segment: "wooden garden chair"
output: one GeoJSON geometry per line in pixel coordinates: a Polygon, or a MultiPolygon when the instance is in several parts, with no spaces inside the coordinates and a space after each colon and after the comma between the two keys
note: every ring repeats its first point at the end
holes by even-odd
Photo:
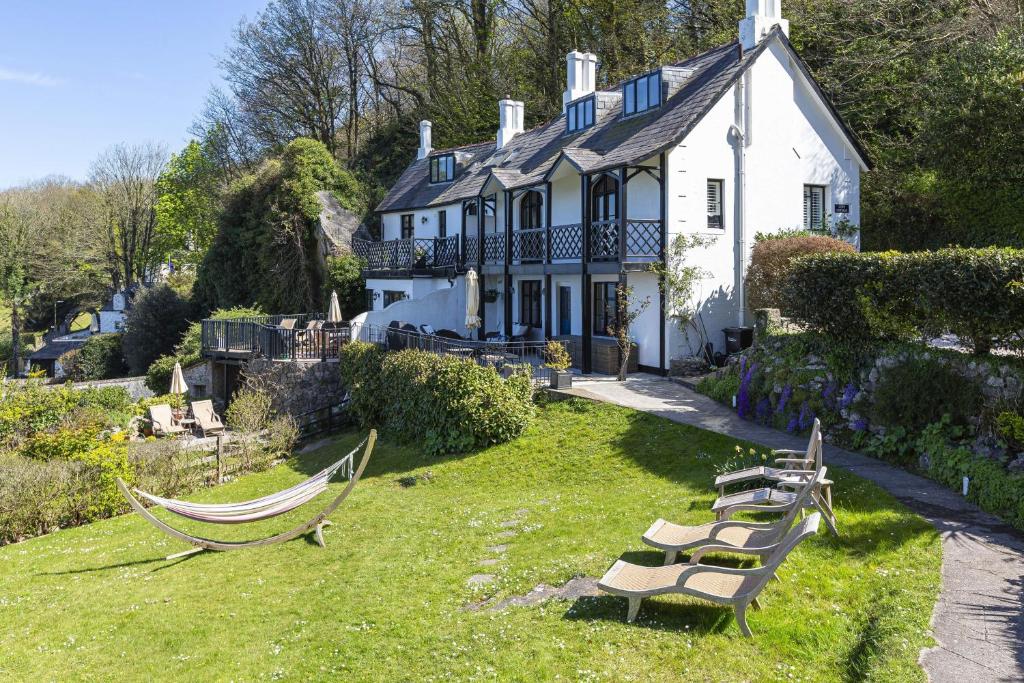
{"type": "Polygon", "coordinates": [[[211,400],[191,402],[191,407],[194,419],[201,430],[204,437],[220,434],[225,431],[225,427],[221,419],[214,410],[213,405],[211,400]]]}
{"type": "Polygon", "coordinates": [[[159,436],[174,436],[187,432],[186,428],[182,426],[174,419],[171,406],[167,404],[157,404],[150,407],[149,411],[153,429],[154,435],[159,436]]]}

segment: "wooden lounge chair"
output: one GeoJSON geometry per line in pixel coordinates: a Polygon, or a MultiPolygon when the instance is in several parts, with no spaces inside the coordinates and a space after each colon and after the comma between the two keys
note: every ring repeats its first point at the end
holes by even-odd
{"type": "Polygon", "coordinates": [[[166,404],[156,404],[149,408],[153,431],[156,436],[173,436],[187,432],[186,428],[177,423],[174,419],[170,405],[166,404]]]}
{"type": "Polygon", "coordinates": [[[751,467],[723,474],[716,477],[714,486],[719,490],[719,496],[724,496],[726,487],[733,484],[744,483],[764,479],[771,481],[789,483],[806,483],[822,465],[823,451],[819,420],[815,418],[811,434],[806,452],[785,449],[772,451],[774,455],[789,456],[775,458],[776,467],[764,466],[751,467]]]}
{"type": "Polygon", "coordinates": [[[197,424],[201,430],[204,437],[224,433],[225,427],[221,419],[214,410],[213,405],[211,400],[204,400],[191,403],[192,412],[197,424]]]}
{"type": "Polygon", "coordinates": [[[725,552],[739,552],[758,555],[764,560],[769,556],[805,508],[814,507],[830,518],[829,525],[834,526],[831,510],[824,505],[820,495],[820,487],[827,468],[822,468],[809,483],[798,492],[792,502],[783,506],[777,506],[773,511],[786,513],[781,520],[771,523],[726,520],[695,526],[681,526],[659,518],[643,535],[643,541],[648,545],[665,551],[665,566],[675,563],[678,553],[693,549],[702,554],[712,549],[725,552]]]}
{"type": "Polygon", "coordinates": [[[279,328],[287,330],[293,330],[297,321],[295,318],[286,318],[282,319],[278,325],[279,328]]]}
{"type": "Polygon", "coordinates": [[[802,540],[816,533],[821,519],[821,514],[816,512],[794,526],[777,546],[764,566],[753,568],[735,568],[696,564],[693,558],[689,564],[678,564],[659,567],[641,566],[618,560],[598,582],[598,587],[605,592],[628,598],[627,622],[635,621],[643,598],[663,594],[676,593],[734,607],[738,625],[743,635],[750,638],[752,634],[746,621],[746,608],[751,605],[760,610],[758,597],[765,586],[788,555],[802,540]]]}

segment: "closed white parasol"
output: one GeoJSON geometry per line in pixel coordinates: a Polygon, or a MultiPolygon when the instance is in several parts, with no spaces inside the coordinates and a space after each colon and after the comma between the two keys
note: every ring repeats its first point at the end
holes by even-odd
{"type": "Polygon", "coordinates": [[[174,367],[171,382],[170,393],[180,395],[188,392],[188,387],[185,381],[180,363],[176,363],[174,367]]]}
{"type": "Polygon", "coordinates": [[[342,315],[337,294],[335,291],[332,291],[328,313],[327,321],[331,323],[338,323],[342,322],[342,315]]]}
{"type": "Polygon", "coordinates": [[[465,324],[466,328],[471,329],[479,328],[481,324],[481,320],[478,314],[479,304],[479,285],[477,273],[471,268],[466,274],[465,278],[466,286],[466,320],[465,324]]]}

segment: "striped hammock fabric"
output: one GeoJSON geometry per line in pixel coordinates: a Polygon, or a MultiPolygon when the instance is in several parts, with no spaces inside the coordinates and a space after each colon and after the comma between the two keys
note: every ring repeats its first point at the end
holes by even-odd
{"type": "Polygon", "coordinates": [[[274,517],[288,512],[308,502],[327,489],[330,480],[340,470],[344,469],[351,479],[354,454],[366,444],[365,438],[358,446],[338,461],[302,482],[282,491],[249,501],[225,504],[204,504],[160,497],[138,489],[133,489],[139,496],[177,515],[197,521],[220,524],[233,524],[257,521],[274,517]]]}

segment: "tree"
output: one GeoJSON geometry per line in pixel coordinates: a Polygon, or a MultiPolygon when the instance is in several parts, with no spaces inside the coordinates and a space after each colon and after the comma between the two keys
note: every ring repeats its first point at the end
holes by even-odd
{"type": "Polygon", "coordinates": [[[156,229],[153,250],[163,258],[170,258],[186,265],[195,265],[200,261],[212,242],[216,232],[220,175],[219,169],[208,148],[193,139],[180,153],[172,156],[157,180],[156,229]]]}
{"type": "Polygon", "coordinates": [[[19,369],[16,364],[21,355],[20,340],[21,324],[20,311],[33,292],[33,286],[29,273],[30,252],[32,236],[34,232],[29,213],[25,208],[16,204],[8,196],[0,204],[0,289],[11,308],[12,367],[8,368],[9,373],[16,374],[19,369]]]}
{"type": "Polygon", "coordinates": [[[324,299],[328,300],[331,291],[337,292],[342,313],[345,318],[349,318],[367,309],[366,298],[365,280],[360,273],[365,263],[362,259],[352,254],[327,258],[327,274],[324,292],[324,299]]]}
{"type": "Polygon", "coordinates": [[[647,309],[651,303],[650,297],[645,297],[641,299],[636,296],[632,287],[623,282],[619,282],[616,287],[616,318],[609,326],[608,333],[616,339],[619,350],[621,363],[617,379],[624,382],[627,376],[629,361],[633,343],[630,331],[632,325],[647,309]]]}
{"type": "Polygon", "coordinates": [[[114,289],[118,290],[146,280],[152,268],[160,259],[153,249],[156,221],[156,182],[166,162],[166,154],[162,146],[150,144],[135,145],[117,144],[106,150],[93,164],[89,180],[102,198],[105,213],[103,224],[105,229],[107,264],[114,289]]]}
{"type": "Polygon", "coordinates": [[[134,375],[144,374],[151,364],[160,356],[170,354],[189,325],[188,320],[192,311],[191,304],[165,283],[143,288],[136,296],[126,318],[122,341],[123,350],[130,372],[134,375]]]}
{"type": "Polygon", "coordinates": [[[75,381],[98,380],[123,377],[127,370],[123,355],[121,334],[102,334],[90,336],[81,348],[70,351],[62,356],[60,361],[68,378],[75,381]]]}

